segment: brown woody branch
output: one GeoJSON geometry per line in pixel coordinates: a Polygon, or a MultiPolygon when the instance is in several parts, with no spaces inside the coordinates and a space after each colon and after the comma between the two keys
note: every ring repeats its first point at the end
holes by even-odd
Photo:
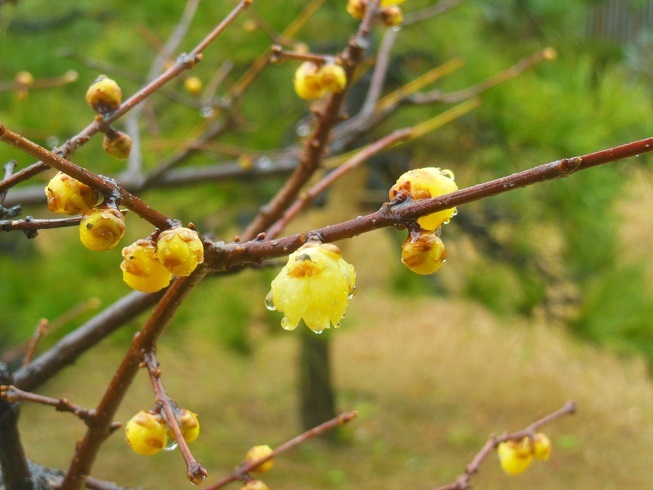
{"type": "Polygon", "coordinates": [[[9,130],[0,121],[0,141],[18,148],[26,153],[38,158],[49,166],[53,167],[67,174],[85,184],[103,193],[106,197],[114,200],[128,208],[157,227],[163,229],[167,229],[174,225],[173,221],[149,206],[139,198],[128,192],[114,180],[97,175],[42,147],[17,133],[9,130]]]}
{"type": "Polygon", "coordinates": [[[269,460],[303,443],[312,438],[316,437],[347,423],[354,419],[359,413],[352,411],[350,412],[345,412],[338,416],[305,432],[275,448],[270,454],[262,458],[251,461],[246,461],[240,464],[233,473],[223,478],[217,482],[204,488],[204,490],[216,490],[234,481],[247,479],[246,475],[254,469],[269,460]]]}
{"type": "MultiPolygon", "coordinates": [[[[2,482],[7,490],[33,490],[35,486],[32,481],[30,469],[21,441],[18,429],[19,405],[0,397],[0,467],[2,471],[2,482]]],[[[13,384],[12,374],[6,364],[0,362],[0,384],[13,384]]]]}
{"type": "Polygon", "coordinates": [[[331,172],[298,198],[284,213],[282,217],[269,228],[266,233],[266,238],[270,239],[278,235],[297,214],[304,208],[311,204],[318,195],[323,192],[338,179],[351,170],[366,161],[373,156],[383,151],[393,145],[403,140],[410,138],[412,134],[412,129],[400,129],[361,150],[361,151],[331,172]]]}
{"type": "Polygon", "coordinates": [[[204,266],[214,271],[224,270],[247,263],[259,263],[266,259],[284,256],[292,252],[305,243],[310,236],[319,235],[324,242],[331,242],[353,237],[374,230],[386,227],[402,227],[422,216],[453,207],[512,191],[519,188],[550,180],[569,176],[576,172],[653,151],[653,137],[637,141],[576,157],[564,159],[545,164],[504,177],[459,190],[455,192],[435,198],[403,203],[385,203],[378,212],[315,230],[309,233],[304,232],[283,238],[266,241],[261,239],[244,243],[232,243],[214,242],[207,248],[204,266]]]}
{"type": "Polygon", "coordinates": [[[471,477],[479,471],[481,463],[494,451],[501,442],[522,440],[525,437],[533,437],[538,429],[554,421],[563,416],[576,413],[576,406],[573,401],[569,401],[560,409],[535,422],[524,429],[513,433],[507,433],[501,436],[490,436],[483,447],[476,455],[471,462],[466,468],[464,473],[457,477],[453,483],[440,487],[436,490],[465,490],[471,488],[470,481],[471,477]]]}

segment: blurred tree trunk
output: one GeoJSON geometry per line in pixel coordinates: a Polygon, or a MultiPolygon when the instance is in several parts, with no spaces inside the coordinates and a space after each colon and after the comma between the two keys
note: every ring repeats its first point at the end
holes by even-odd
{"type": "Polygon", "coordinates": [[[331,341],[327,335],[318,335],[307,328],[302,328],[301,333],[299,364],[300,398],[300,412],[302,427],[307,430],[335,417],[335,397],[331,379],[330,352],[331,341]]]}

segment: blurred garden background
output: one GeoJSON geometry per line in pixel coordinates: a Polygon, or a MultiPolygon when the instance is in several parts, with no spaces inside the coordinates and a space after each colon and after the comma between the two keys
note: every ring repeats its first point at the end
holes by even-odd
{"type": "MultiPolygon", "coordinates": [[[[453,481],[491,434],[520,429],[574,398],[580,412],[545,429],[554,443],[554,456],[517,477],[506,476],[492,457],[473,481],[476,489],[653,488],[649,453],[653,440],[653,264],[649,256],[653,241],[651,157],[641,156],[464,206],[443,232],[449,258],[435,276],[416,276],[399,262],[405,231],[382,230],[339,243],[346,259],[356,267],[358,291],[339,330],[326,331],[319,339],[330,344],[333,387],[338,411],[359,410],[359,417],[329,442],[315,440],[279,458],[265,482],[273,489],[433,488],[453,481]]],[[[478,0],[454,2],[446,13],[403,27],[396,35],[385,91],[390,92],[449,60],[461,58],[465,65],[428,88],[454,92],[474,85],[539,50],[553,46],[558,56],[480,95],[479,108],[436,131],[385,152],[335,186],[287,232],[306,231],[374,211],[387,199],[387,190],[406,169],[427,166],[450,168],[462,188],[544,163],[648,137],[652,132],[653,6],[649,1],[478,0]]],[[[191,448],[215,479],[232,471],[253,444],[277,445],[301,432],[299,397],[301,331],[282,331],[279,314],[265,310],[264,299],[277,267],[209,279],[190,295],[157,347],[168,391],[181,405],[199,413],[203,433],[191,448]]],[[[184,2],[161,0],[144,2],[22,0],[0,3],[0,122],[48,148],[81,131],[94,117],[83,97],[87,87],[101,72],[117,80],[127,96],[138,90],[184,9],[184,2]],[[74,69],[77,80],[60,86],[19,92],[9,88],[17,73],[28,70],[36,80],[61,76],[74,69]]],[[[248,88],[233,116],[233,128],[186,160],[185,167],[240,164],[239,179],[149,189],[139,194],[148,204],[219,239],[232,240],[283,182],[284,174],[254,181],[246,172],[248,165],[264,166],[278,149],[297,144],[307,123],[308,105],[293,93],[294,62],[267,66],[248,88]]],[[[33,241],[20,232],[0,233],[0,352],[30,337],[41,317],[53,320],[96,297],[101,302],[71,320],[40,342],[36,355],[129,291],[119,273],[120,249],[97,254],[80,247],[76,229],[43,230],[33,241]]],[[[188,74],[217,85],[215,104],[272,44],[269,34],[283,31],[310,2],[296,0],[258,1],[205,52],[203,61],[188,74]]],[[[149,170],[196,136],[211,113],[208,102],[188,94],[181,79],[148,101],[139,123],[142,167],[149,170]]],[[[140,323],[136,321],[111,336],[37,391],[94,408],[140,323]]],[[[147,458],[131,453],[120,431],[108,440],[92,475],[136,488],[177,488],[188,484],[182,459],[175,451],[147,458]]],[[[44,407],[23,405],[20,426],[28,456],[44,465],[66,468],[84,425],[76,419],[44,407]]],[[[314,53],[336,53],[358,26],[339,1],[324,1],[289,43],[306,43],[314,53]]],[[[404,127],[417,124],[450,108],[444,104],[403,107],[348,150],[404,127]]],[[[75,153],[71,160],[103,175],[129,179],[130,164],[110,159],[98,137],[75,153]]],[[[189,51],[235,4],[204,0],[180,49],[189,51]]],[[[23,216],[53,217],[33,190],[44,187],[51,174],[43,174],[9,193],[5,205],[24,203],[23,216]]],[[[144,372],[119,413],[122,422],[154,401],[144,372]]],[[[151,225],[129,214],[125,245],[150,233],[151,225]]],[[[370,72],[364,73],[347,97],[351,112],[362,104],[370,72]]],[[[15,159],[21,169],[33,160],[8,146],[0,146],[0,163],[15,159]]],[[[406,16],[439,2],[412,0],[402,5],[406,16]]],[[[383,42],[384,29],[374,28],[373,45],[383,42]]]]}

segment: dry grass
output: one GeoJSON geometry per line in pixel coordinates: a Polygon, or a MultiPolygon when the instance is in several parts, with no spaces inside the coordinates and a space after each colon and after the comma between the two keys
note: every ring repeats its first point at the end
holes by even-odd
{"type": "MultiPolygon", "coordinates": [[[[574,398],[578,402],[579,413],[548,428],[556,449],[551,461],[538,464],[520,477],[503,476],[495,460],[488,461],[474,481],[478,489],[568,489],[653,488],[649,452],[653,438],[653,386],[641,362],[623,360],[575,342],[562,332],[543,325],[525,325],[521,320],[499,321],[472,304],[429,299],[397,300],[369,289],[358,295],[342,330],[333,333],[335,374],[342,410],[359,409],[360,415],[345,434],[346,441],[336,446],[316,441],[286,455],[265,479],[272,489],[372,488],[377,489],[430,489],[449,481],[464,468],[490,432],[518,429],[574,398]]],[[[258,336],[254,355],[248,359],[221,350],[197,335],[189,334],[183,345],[169,340],[159,348],[167,388],[183,405],[201,413],[202,437],[192,446],[214,479],[230,471],[254,443],[277,444],[297,433],[295,387],[296,340],[293,334],[283,332],[275,336],[258,336]]],[[[119,433],[110,439],[97,465],[96,476],[154,488],[188,488],[181,459],[176,451],[143,458],[130,452],[119,433]]],[[[40,407],[24,407],[22,422],[28,452],[40,463],[65,466],[83,426],[68,416],[40,407]]],[[[87,357],[45,391],[92,406],[121,355],[114,347],[87,357]]],[[[143,375],[119,417],[123,420],[153,402],[150,389],[143,375]]]]}

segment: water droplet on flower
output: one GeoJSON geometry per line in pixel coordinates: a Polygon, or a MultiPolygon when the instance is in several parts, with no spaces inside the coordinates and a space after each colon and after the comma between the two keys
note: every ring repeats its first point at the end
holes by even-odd
{"type": "Polygon", "coordinates": [[[281,325],[283,329],[290,331],[295,329],[297,325],[296,324],[292,324],[288,318],[286,317],[284,317],[281,321],[281,325]]]}
{"type": "Polygon", "coordinates": [[[171,451],[175,450],[178,446],[178,444],[176,440],[172,438],[170,438],[164,448],[165,451],[171,451]]]}
{"type": "Polygon", "coordinates": [[[273,301],[273,296],[271,290],[266,296],[265,301],[265,305],[268,310],[272,311],[276,311],[276,307],[273,301]]]}
{"type": "Polygon", "coordinates": [[[392,27],[392,29],[394,32],[398,32],[400,31],[402,26],[401,25],[397,25],[397,26],[392,27]]]}
{"type": "Polygon", "coordinates": [[[454,209],[452,214],[452,218],[453,216],[457,216],[458,212],[458,210],[456,209],[454,209]]]}
{"type": "Polygon", "coordinates": [[[313,330],[313,332],[317,334],[321,334],[324,330],[325,329],[321,329],[319,330],[313,330]]]}
{"type": "Polygon", "coordinates": [[[341,322],[340,321],[334,325],[334,328],[339,328],[341,326],[341,322]]]}
{"type": "Polygon", "coordinates": [[[349,293],[348,295],[348,299],[351,299],[356,295],[357,291],[357,287],[354,285],[352,289],[349,293]]]}

